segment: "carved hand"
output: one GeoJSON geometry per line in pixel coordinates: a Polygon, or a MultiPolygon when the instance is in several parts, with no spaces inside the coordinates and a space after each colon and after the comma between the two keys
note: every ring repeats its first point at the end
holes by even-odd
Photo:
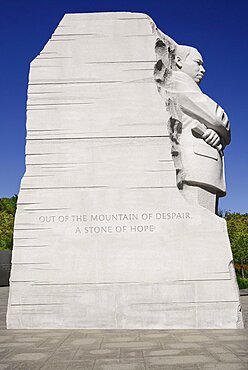
{"type": "Polygon", "coordinates": [[[202,136],[202,137],[206,143],[215,148],[217,148],[220,143],[220,136],[215,131],[211,129],[207,129],[203,135],[202,136]]]}

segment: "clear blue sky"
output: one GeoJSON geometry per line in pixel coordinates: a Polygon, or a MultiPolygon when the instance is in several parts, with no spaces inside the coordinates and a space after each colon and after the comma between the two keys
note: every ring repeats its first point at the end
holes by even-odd
{"type": "Polygon", "coordinates": [[[247,184],[248,180],[247,162],[248,118],[248,98],[247,94],[248,82],[248,50],[247,46],[248,32],[248,2],[244,0],[153,0],[149,1],[131,0],[124,1],[118,0],[0,0],[1,64],[1,103],[0,116],[2,140],[0,145],[1,167],[0,197],[8,197],[19,192],[20,181],[25,169],[24,155],[25,151],[25,111],[29,64],[41,50],[65,13],[72,13],[104,11],[129,11],[146,13],[151,16],[159,28],[180,43],[194,46],[200,50],[204,57],[206,72],[204,80],[201,85],[203,91],[221,105],[228,113],[232,126],[232,143],[226,150],[225,158],[228,195],[220,202],[220,208],[243,213],[248,212],[247,184]]]}

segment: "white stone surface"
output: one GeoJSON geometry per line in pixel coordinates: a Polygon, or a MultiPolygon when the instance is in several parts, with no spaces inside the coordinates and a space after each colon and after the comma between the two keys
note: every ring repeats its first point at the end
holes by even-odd
{"type": "Polygon", "coordinates": [[[159,37],[156,42],[155,48],[157,59],[154,71],[154,76],[161,96],[170,115],[168,122],[168,129],[170,136],[172,148],[172,155],[176,169],[178,187],[187,201],[205,207],[213,212],[217,212],[218,198],[225,195],[226,189],[224,170],[224,149],[230,142],[230,123],[224,110],[208,96],[204,94],[198,86],[204,76],[205,71],[203,58],[197,49],[183,45],[177,45],[172,39],[158,31],[159,37]]]}
{"type": "Polygon", "coordinates": [[[22,180],[15,223],[13,262],[7,319],[9,328],[231,328],[242,327],[242,319],[239,313],[239,295],[231,263],[232,256],[224,220],[200,206],[186,201],[178,189],[167,125],[169,115],[154,81],[153,72],[156,61],[155,44],[158,36],[155,26],[148,16],[140,13],[99,13],[95,14],[66,14],[41,53],[31,64],[28,93],[27,120],[26,172],[22,180]]]}

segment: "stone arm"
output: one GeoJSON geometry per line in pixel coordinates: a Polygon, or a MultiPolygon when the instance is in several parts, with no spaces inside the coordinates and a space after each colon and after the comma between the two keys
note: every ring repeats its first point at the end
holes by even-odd
{"type": "Polygon", "coordinates": [[[223,109],[214,101],[202,92],[194,80],[183,72],[173,71],[171,77],[166,82],[162,90],[165,89],[167,98],[172,97],[182,112],[203,124],[207,127],[217,132],[221,139],[221,143],[223,148],[230,143],[230,124],[227,116],[223,109]]]}
{"type": "Polygon", "coordinates": [[[179,92],[177,98],[182,112],[204,124],[208,128],[212,129],[218,133],[221,138],[222,145],[224,147],[230,143],[230,124],[226,114],[222,108],[210,98],[206,95],[200,91],[194,92],[179,92]]]}

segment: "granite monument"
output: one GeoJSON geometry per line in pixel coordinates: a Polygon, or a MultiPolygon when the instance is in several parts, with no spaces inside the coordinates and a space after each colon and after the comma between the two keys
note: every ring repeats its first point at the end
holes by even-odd
{"type": "Polygon", "coordinates": [[[198,85],[204,74],[202,55],[194,48],[180,45],[159,30],[151,19],[143,13],[115,13],[66,14],[44,48],[31,64],[29,79],[27,109],[26,171],[22,180],[15,222],[13,257],[7,318],[8,328],[103,328],[111,329],[230,328],[241,328],[243,324],[239,296],[225,220],[216,215],[216,205],[219,197],[225,194],[223,155],[224,148],[230,141],[230,125],[226,114],[221,107],[201,91],[198,85]]]}

